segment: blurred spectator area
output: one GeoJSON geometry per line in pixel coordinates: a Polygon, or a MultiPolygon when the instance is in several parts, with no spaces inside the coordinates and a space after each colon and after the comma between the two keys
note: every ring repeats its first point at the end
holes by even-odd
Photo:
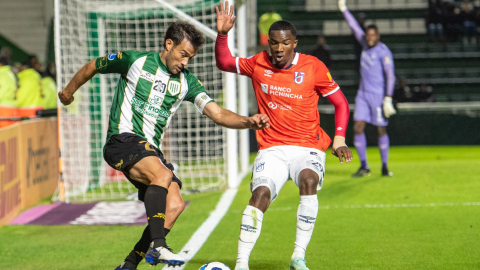
{"type": "MultiPolygon", "coordinates": [[[[428,0],[347,0],[347,6],[354,16],[358,17],[361,11],[366,14],[365,26],[371,23],[377,24],[383,42],[392,50],[395,64],[397,78],[404,77],[407,85],[412,89],[416,86],[426,84],[433,89],[437,101],[447,102],[452,101],[480,101],[480,46],[471,42],[465,44],[460,37],[455,41],[448,40],[432,42],[427,33],[426,13],[428,12],[429,4],[428,0]]],[[[337,0],[263,0],[258,2],[257,13],[261,14],[266,11],[269,6],[273,5],[281,16],[295,24],[297,28],[299,42],[296,51],[304,53],[311,52],[316,46],[318,35],[324,35],[331,54],[331,65],[330,70],[333,77],[339,84],[350,103],[353,103],[358,87],[358,66],[354,49],[354,39],[337,6],[337,0]]],[[[473,7],[480,15],[480,0],[472,0],[473,7]]],[[[461,9],[464,1],[442,0],[451,2],[461,9]]]]}
{"type": "Polygon", "coordinates": [[[48,62],[48,58],[53,57],[53,48],[51,57],[48,53],[49,34],[53,25],[52,25],[54,10],[53,8],[54,0],[0,0],[0,47],[9,47],[12,51],[12,57],[14,62],[23,62],[31,54],[37,55],[41,61],[48,62]]]}

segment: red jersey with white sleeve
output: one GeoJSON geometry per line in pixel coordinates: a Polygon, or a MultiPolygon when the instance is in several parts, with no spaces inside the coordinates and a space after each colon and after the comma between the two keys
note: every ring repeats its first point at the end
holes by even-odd
{"type": "Polygon", "coordinates": [[[246,58],[236,58],[237,73],[251,77],[260,113],[269,115],[271,127],[256,131],[260,150],[274,146],[285,145],[292,145],[319,149],[325,151],[331,143],[331,139],[320,126],[320,119],[317,107],[320,95],[325,97],[333,94],[339,90],[339,86],[332,78],[326,66],[315,57],[299,53],[295,53],[294,59],[291,65],[280,69],[273,65],[267,51],[264,51],[256,55],[246,58]]]}

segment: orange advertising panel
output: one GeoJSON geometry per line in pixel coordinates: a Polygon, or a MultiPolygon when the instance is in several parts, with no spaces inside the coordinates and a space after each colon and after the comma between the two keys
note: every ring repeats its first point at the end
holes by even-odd
{"type": "Polygon", "coordinates": [[[57,186],[59,172],[58,165],[58,160],[57,123],[56,119],[44,119],[40,120],[34,120],[23,122],[19,127],[20,140],[19,147],[19,153],[20,175],[22,186],[22,208],[26,208],[35,204],[40,200],[53,194],[57,186]]]}
{"type": "Polygon", "coordinates": [[[16,217],[16,215],[22,210],[22,189],[21,180],[19,172],[19,150],[18,148],[20,139],[19,138],[19,125],[14,125],[12,126],[0,129],[0,226],[7,224],[16,217]]]}

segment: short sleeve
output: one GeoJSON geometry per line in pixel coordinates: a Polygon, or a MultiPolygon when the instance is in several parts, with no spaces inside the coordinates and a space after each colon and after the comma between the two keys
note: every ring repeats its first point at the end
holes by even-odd
{"type": "Polygon", "coordinates": [[[324,97],[326,97],[334,93],[340,89],[338,85],[332,77],[328,69],[323,62],[317,60],[315,61],[316,69],[315,67],[316,73],[315,71],[316,76],[315,83],[315,90],[319,92],[324,97]]]}
{"type": "Polygon", "coordinates": [[[204,109],[207,104],[214,101],[208,94],[205,90],[205,89],[201,81],[199,80],[189,72],[186,72],[185,75],[188,85],[188,91],[184,99],[185,100],[190,102],[194,104],[199,112],[202,114],[204,109]]]}
{"type": "Polygon", "coordinates": [[[112,73],[127,74],[130,67],[133,62],[140,57],[146,55],[147,53],[138,52],[134,51],[121,51],[109,54],[103,57],[96,58],[96,67],[99,72],[103,74],[112,73]]]}
{"type": "Polygon", "coordinates": [[[245,58],[236,57],[236,63],[237,73],[243,75],[250,77],[252,77],[257,61],[257,60],[261,53],[256,55],[255,55],[245,58]]]}

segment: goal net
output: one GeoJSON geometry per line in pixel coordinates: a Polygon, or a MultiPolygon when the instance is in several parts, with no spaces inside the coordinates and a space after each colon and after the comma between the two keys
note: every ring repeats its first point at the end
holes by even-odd
{"type": "MultiPolygon", "coordinates": [[[[64,87],[79,69],[90,60],[107,54],[125,50],[132,50],[160,52],[163,48],[163,37],[168,26],[178,19],[172,10],[164,7],[160,1],[152,0],[56,0],[57,17],[57,63],[59,70],[59,85],[64,87]]],[[[102,153],[107,131],[110,108],[119,74],[98,74],[75,93],[75,100],[71,105],[61,108],[60,119],[61,148],[63,179],[57,194],[57,199],[63,198],[67,201],[98,200],[125,197],[136,190],[122,174],[112,169],[104,162],[102,153]]],[[[226,132],[205,116],[201,116],[191,102],[183,102],[171,123],[162,147],[167,161],[178,164],[177,174],[182,181],[184,190],[201,191],[224,187],[227,183],[226,144],[226,132]]],[[[206,35],[206,41],[188,67],[203,83],[207,91],[219,105],[223,105],[222,73],[216,68],[214,56],[214,39],[206,35]]],[[[220,0],[176,0],[175,7],[210,28],[215,29],[216,18],[215,6],[219,4],[220,0]]]]}

